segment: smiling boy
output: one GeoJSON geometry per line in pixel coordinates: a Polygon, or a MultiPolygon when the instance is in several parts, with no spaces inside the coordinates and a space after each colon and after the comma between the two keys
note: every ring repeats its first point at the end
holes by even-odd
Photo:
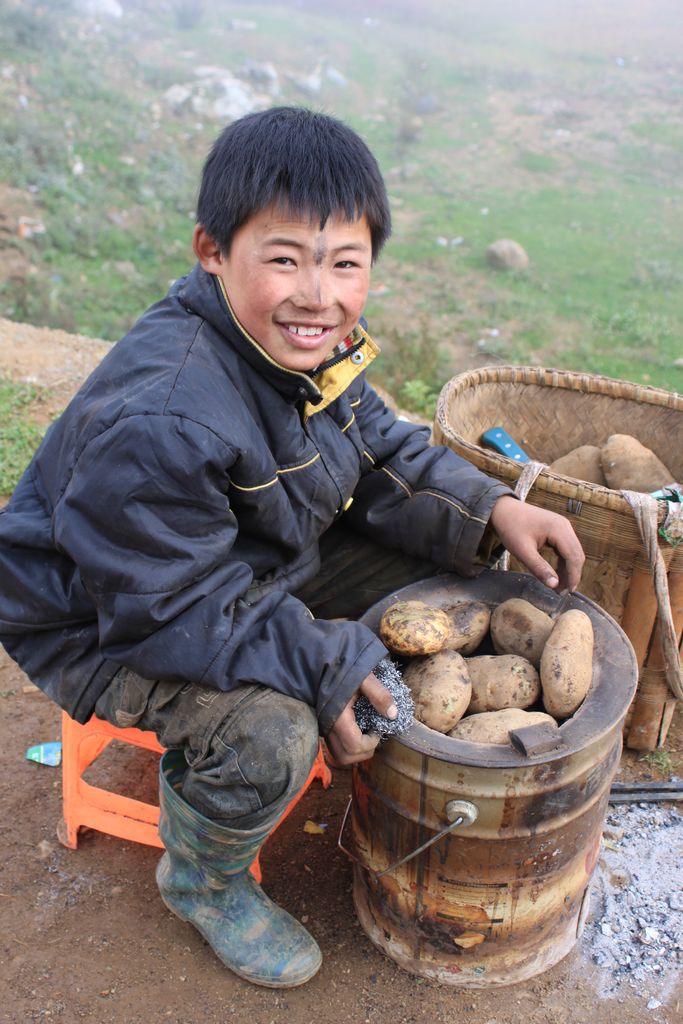
{"type": "Polygon", "coordinates": [[[162,897],[172,912],[196,926],[224,963],[243,978],[272,988],[299,985],[314,975],[322,961],[318,946],[302,925],[268,899],[247,870],[258,849],[307,778],[322,734],[339,763],[350,764],[370,756],[379,738],[359,732],[352,707],[360,691],[388,718],[397,712],[372,671],[387,653],[379,639],[354,618],[388,591],[444,568],[470,576],[484,564],[491,531],[548,586],[577,585],[584,555],[566,519],[516,501],[508,490],[444,448],[429,446],[429,431],[397,420],[367,383],[364,371],[379,351],[361,322],[372,265],[390,232],[386,192],[375,160],[358,135],[333,118],[297,108],[277,108],[236,121],[219,136],[204,166],[193,245],[198,264],[114,347],[49,431],[0,519],[0,640],[31,678],[79,722],[94,713],[116,724],[154,730],[167,752],[160,763],[161,833],[166,849],[156,875],[162,897]],[[547,542],[559,552],[560,580],[537,552],[547,542]]]}

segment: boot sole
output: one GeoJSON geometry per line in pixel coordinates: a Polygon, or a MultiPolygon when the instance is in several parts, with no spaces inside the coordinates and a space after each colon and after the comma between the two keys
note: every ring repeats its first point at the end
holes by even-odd
{"type": "Polygon", "coordinates": [[[216,952],[201,928],[188,918],[179,913],[174,907],[170,905],[160,891],[160,896],[167,909],[183,922],[191,925],[199,933],[215,955],[227,969],[242,979],[260,987],[279,989],[299,987],[312,979],[318,972],[322,963],[322,955],[314,970],[300,979],[288,981],[272,981],[257,979],[252,975],[241,971],[233,965],[228,963],[216,952]]]}

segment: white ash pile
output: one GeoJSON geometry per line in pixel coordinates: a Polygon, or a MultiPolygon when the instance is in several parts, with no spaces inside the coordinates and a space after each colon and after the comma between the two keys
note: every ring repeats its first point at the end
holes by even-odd
{"type": "Polygon", "coordinates": [[[683,815],[673,806],[640,803],[611,806],[606,820],[601,858],[594,877],[590,918],[581,941],[583,950],[608,976],[606,995],[615,992],[621,982],[626,981],[643,993],[655,993],[657,997],[649,999],[648,1010],[660,1006],[671,990],[683,964],[683,815]]]}

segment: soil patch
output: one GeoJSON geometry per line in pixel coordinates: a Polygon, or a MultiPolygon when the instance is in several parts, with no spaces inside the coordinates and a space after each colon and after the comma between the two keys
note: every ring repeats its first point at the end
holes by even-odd
{"type": "Polygon", "coordinates": [[[111,343],[44,327],[37,327],[0,318],[0,378],[36,385],[41,391],[26,416],[41,425],[48,425],[65,406],[78,388],[111,348],[111,343]]]}

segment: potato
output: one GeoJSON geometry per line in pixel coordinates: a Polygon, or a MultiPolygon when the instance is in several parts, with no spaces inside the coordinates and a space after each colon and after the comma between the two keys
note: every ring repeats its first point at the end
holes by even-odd
{"type": "Polygon", "coordinates": [[[515,654],[527,659],[535,666],[539,666],[544,645],[553,628],[554,623],[550,616],[521,598],[512,598],[500,604],[493,612],[491,619],[491,635],[495,651],[499,654],[515,654]]]}
{"type": "Polygon", "coordinates": [[[567,718],[574,713],[586,697],[592,681],[593,632],[591,620],[583,611],[574,609],[563,613],[557,619],[545,646],[541,660],[540,671],[544,707],[552,715],[559,718],[567,718]]]}
{"type": "Polygon", "coordinates": [[[451,650],[444,650],[433,655],[416,659],[406,666],[404,673],[404,680],[412,692],[415,703],[414,718],[433,729],[445,733],[455,725],[465,712],[470,702],[472,689],[465,660],[459,653],[451,650]]]}
{"type": "Polygon", "coordinates": [[[555,724],[554,719],[549,715],[542,712],[530,712],[515,708],[510,708],[470,715],[458,723],[448,734],[452,738],[479,743],[506,744],[510,742],[509,731],[544,722],[555,724]]]}
{"type": "Polygon", "coordinates": [[[659,459],[655,454],[630,435],[613,434],[601,448],[601,463],[609,488],[646,492],[654,491],[674,482],[674,475],[659,459]]]}
{"type": "Polygon", "coordinates": [[[395,653],[408,656],[427,655],[441,650],[447,642],[450,632],[450,620],[445,612],[420,601],[398,601],[387,609],[381,619],[379,627],[379,636],[388,648],[395,653]]]}
{"type": "Polygon", "coordinates": [[[572,450],[549,465],[551,471],[577,479],[606,486],[606,481],[601,462],[601,449],[594,445],[583,445],[572,450]]]}
{"type": "Polygon", "coordinates": [[[472,697],[468,709],[468,713],[496,711],[507,708],[527,708],[536,702],[541,694],[541,685],[538,672],[528,660],[517,655],[500,655],[498,656],[481,656],[468,659],[467,666],[472,686],[472,697]]]}
{"type": "Polygon", "coordinates": [[[450,621],[450,633],[445,648],[458,651],[465,655],[470,654],[475,651],[487,633],[490,623],[491,613],[487,605],[482,602],[474,601],[464,601],[444,609],[450,621]]]}

